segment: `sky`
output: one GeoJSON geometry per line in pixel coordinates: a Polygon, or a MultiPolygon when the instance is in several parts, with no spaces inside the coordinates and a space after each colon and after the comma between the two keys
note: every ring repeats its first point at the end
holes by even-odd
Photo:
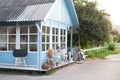
{"type": "MultiPolygon", "coordinates": [[[[120,8],[119,10],[120,6],[120,0],[96,0],[98,3],[98,7],[102,9],[105,9],[107,13],[109,13],[111,16],[110,17],[113,24],[120,25],[120,8]]],[[[96,1],[94,0],[88,0],[91,1],[96,1]]]]}

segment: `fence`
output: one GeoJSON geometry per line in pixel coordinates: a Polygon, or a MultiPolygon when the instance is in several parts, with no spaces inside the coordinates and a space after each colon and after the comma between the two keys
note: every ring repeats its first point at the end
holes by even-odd
{"type": "MultiPolygon", "coordinates": [[[[88,49],[84,49],[83,52],[85,53],[87,51],[97,51],[101,49],[105,49],[109,47],[105,46],[104,47],[100,47],[88,49]]],[[[77,52],[79,48],[73,48],[73,55],[72,53],[73,57],[73,60],[77,60],[76,59],[77,52]]],[[[84,54],[86,58],[88,55],[84,54]]]]}
{"type": "Polygon", "coordinates": [[[100,47],[89,49],[85,49],[83,50],[84,52],[93,50],[96,51],[96,50],[108,48],[107,46],[103,46],[105,47],[100,47]]]}

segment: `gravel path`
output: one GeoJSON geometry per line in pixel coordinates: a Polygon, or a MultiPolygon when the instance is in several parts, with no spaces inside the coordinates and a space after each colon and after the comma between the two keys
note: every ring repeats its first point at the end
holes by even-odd
{"type": "Polygon", "coordinates": [[[92,60],[90,59],[86,60],[81,64],[75,63],[62,68],[57,70],[58,71],[52,74],[53,75],[45,76],[38,76],[22,75],[18,75],[4,74],[0,74],[0,80],[120,80],[120,54],[116,54],[118,55],[111,55],[105,58],[108,58],[104,60],[96,59],[92,60]]]}

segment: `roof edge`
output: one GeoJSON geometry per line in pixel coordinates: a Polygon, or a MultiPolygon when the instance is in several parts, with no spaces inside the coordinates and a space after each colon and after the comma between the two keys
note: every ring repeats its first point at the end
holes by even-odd
{"type": "Polygon", "coordinates": [[[74,23],[73,21],[75,21],[75,24],[73,24],[73,27],[75,27],[75,28],[79,28],[79,25],[81,25],[79,24],[79,20],[78,20],[77,13],[76,13],[76,10],[75,10],[74,3],[73,3],[73,0],[65,0],[66,3],[70,14],[72,22],[74,23]],[[72,17],[75,17],[75,19],[74,20],[72,20],[72,17]],[[69,8],[69,7],[71,7],[69,8]],[[72,9],[71,9],[72,8],[72,9]],[[72,11],[71,10],[72,10],[72,11]],[[73,13],[73,14],[72,14],[73,13]]]}

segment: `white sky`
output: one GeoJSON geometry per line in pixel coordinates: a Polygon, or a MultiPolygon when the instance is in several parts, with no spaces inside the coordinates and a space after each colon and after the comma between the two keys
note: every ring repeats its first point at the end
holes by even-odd
{"type": "MultiPolygon", "coordinates": [[[[117,24],[118,25],[119,24],[120,26],[120,8],[119,10],[120,6],[120,0],[95,0],[97,1],[99,6],[100,6],[101,9],[105,9],[107,13],[109,13],[111,16],[111,21],[114,23],[112,24],[117,24]]],[[[94,0],[88,0],[91,1],[96,1],[94,0]]]]}

